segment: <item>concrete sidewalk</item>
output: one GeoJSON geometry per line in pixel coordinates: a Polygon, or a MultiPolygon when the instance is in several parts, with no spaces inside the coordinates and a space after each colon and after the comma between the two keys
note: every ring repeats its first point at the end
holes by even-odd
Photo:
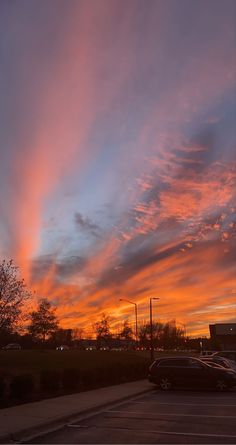
{"type": "Polygon", "coordinates": [[[34,435],[40,435],[46,428],[59,426],[64,422],[69,421],[77,416],[91,412],[104,406],[124,400],[127,398],[147,392],[154,387],[146,380],[141,380],[133,382],[101,388],[93,390],[55,398],[48,399],[37,402],[26,404],[0,410],[0,443],[10,443],[19,441],[34,435]]]}

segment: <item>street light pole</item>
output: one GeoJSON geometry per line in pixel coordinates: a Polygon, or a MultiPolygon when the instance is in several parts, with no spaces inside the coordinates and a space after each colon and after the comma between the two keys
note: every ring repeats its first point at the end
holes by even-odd
{"type": "Polygon", "coordinates": [[[155,360],[154,359],[154,353],[153,336],[153,327],[152,310],[152,300],[159,300],[159,298],[157,297],[150,297],[150,353],[151,361],[155,360]]]}
{"type": "Polygon", "coordinates": [[[135,332],[136,344],[136,348],[138,344],[138,329],[137,314],[137,305],[135,302],[135,332]]]}
{"type": "Polygon", "coordinates": [[[135,333],[136,345],[137,347],[138,341],[138,324],[137,307],[137,303],[124,299],[119,299],[119,301],[122,301],[127,302],[133,305],[134,305],[135,309],[135,333]]]}

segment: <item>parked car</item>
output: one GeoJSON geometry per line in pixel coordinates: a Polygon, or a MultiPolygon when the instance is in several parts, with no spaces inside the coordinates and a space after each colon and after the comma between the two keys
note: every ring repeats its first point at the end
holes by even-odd
{"type": "Polygon", "coordinates": [[[225,368],[230,369],[234,369],[236,372],[236,363],[233,361],[217,355],[214,355],[210,357],[201,358],[201,360],[205,362],[206,361],[213,362],[218,364],[225,368]]]}
{"type": "Polygon", "coordinates": [[[16,343],[12,343],[8,344],[2,348],[2,349],[6,351],[9,350],[21,350],[21,348],[20,344],[16,343]]]}
{"type": "Polygon", "coordinates": [[[71,349],[66,345],[61,345],[57,347],[56,350],[63,351],[71,349]]]}
{"type": "Polygon", "coordinates": [[[214,362],[215,361],[204,360],[204,364],[205,363],[214,368],[219,368],[224,369],[224,367],[218,363],[214,362]]]}
{"type": "Polygon", "coordinates": [[[173,387],[182,386],[199,388],[210,387],[214,387],[218,390],[222,391],[231,387],[236,386],[236,373],[233,369],[218,368],[214,368],[211,366],[196,358],[190,357],[168,357],[155,360],[149,369],[149,373],[148,377],[150,382],[157,384],[162,390],[169,390],[173,387]]]}
{"type": "Polygon", "coordinates": [[[219,351],[214,353],[214,356],[219,356],[233,361],[236,362],[236,351],[219,351]]]}

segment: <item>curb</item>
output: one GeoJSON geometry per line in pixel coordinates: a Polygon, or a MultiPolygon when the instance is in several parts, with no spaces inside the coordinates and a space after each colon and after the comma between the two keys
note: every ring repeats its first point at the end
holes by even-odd
{"type": "Polygon", "coordinates": [[[63,416],[57,419],[46,422],[42,425],[34,427],[29,428],[25,428],[14,433],[9,433],[2,436],[0,434],[0,444],[15,443],[30,443],[30,441],[34,439],[45,435],[58,430],[63,427],[65,423],[71,422],[78,419],[78,417],[90,415],[91,416],[102,409],[106,407],[110,406],[114,404],[118,404],[137,396],[147,393],[153,390],[153,387],[151,387],[144,390],[144,389],[133,394],[128,396],[123,396],[112,401],[107,402],[98,404],[96,407],[89,408],[85,410],[63,416]]]}

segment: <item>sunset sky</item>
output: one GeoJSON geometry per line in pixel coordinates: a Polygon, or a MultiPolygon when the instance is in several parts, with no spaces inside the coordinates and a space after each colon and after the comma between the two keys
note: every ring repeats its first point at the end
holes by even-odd
{"type": "Polygon", "coordinates": [[[208,334],[208,323],[236,321],[236,3],[232,0],[1,0],[0,9],[0,257],[14,260],[37,297],[46,296],[56,308],[63,327],[85,326],[88,330],[104,311],[121,323],[127,318],[133,323],[133,306],[118,300],[122,298],[137,302],[140,322],[148,319],[149,297],[155,296],[161,299],[153,303],[155,320],[167,321],[173,318],[186,325],[188,335],[208,334]]]}

